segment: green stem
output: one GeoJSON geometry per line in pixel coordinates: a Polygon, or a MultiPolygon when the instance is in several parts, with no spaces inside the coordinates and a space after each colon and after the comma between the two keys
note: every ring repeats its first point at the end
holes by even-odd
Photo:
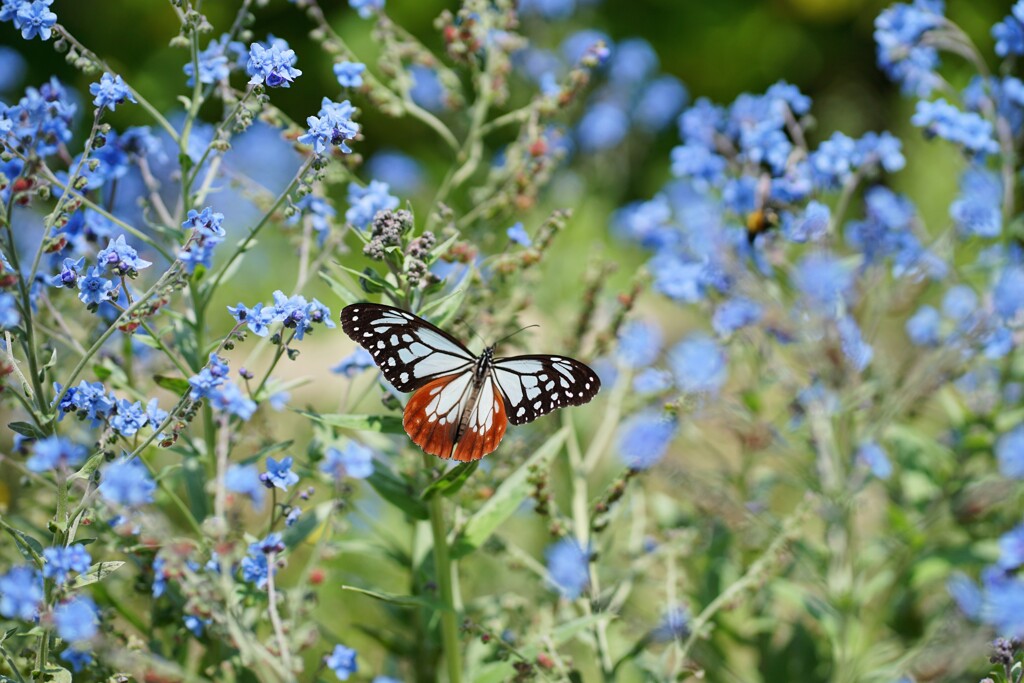
{"type": "Polygon", "coordinates": [[[433,543],[433,552],[436,576],[445,610],[441,613],[441,630],[443,654],[448,673],[449,683],[460,683],[462,671],[460,648],[459,624],[454,602],[453,581],[453,567],[449,552],[443,504],[444,496],[434,496],[429,502],[429,510],[433,543]]]}

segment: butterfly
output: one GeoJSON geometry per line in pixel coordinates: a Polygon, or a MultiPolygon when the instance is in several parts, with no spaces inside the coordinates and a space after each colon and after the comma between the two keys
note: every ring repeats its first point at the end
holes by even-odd
{"type": "Polygon", "coordinates": [[[404,410],[403,425],[410,438],[428,454],[461,461],[477,460],[497,449],[509,423],[524,424],[565,405],[581,405],[591,400],[600,390],[600,381],[591,367],[571,358],[549,355],[526,355],[504,358],[494,357],[495,346],[489,346],[477,357],[454,337],[423,319],[402,309],[381,304],[357,303],[345,307],[341,314],[342,328],[347,335],[368,351],[388,382],[401,392],[414,392],[404,410]]]}

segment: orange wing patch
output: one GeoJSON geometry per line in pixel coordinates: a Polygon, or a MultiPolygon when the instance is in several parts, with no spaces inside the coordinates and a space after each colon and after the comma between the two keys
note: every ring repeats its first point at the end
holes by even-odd
{"type": "Polygon", "coordinates": [[[458,379],[458,375],[449,375],[432,381],[414,392],[404,410],[403,425],[410,438],[428,454],[447,459],[451,457],[462,399],[461,395],[453,396],[458,387],[453,385],[458,379]]]}
{"type": "Polygon", "coordinates": [[[452,457],[462,462],[477,460],[494,451],[498,446],[506,430],[508,422],[502,395],[489,377],[483,385],[477,405],[470,418],[469,427],[457,443],[452,457]]]}

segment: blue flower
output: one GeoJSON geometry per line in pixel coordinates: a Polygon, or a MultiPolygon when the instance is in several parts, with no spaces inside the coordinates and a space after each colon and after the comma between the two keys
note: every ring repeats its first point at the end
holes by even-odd
{"type": "Polygon", "coordinates": [[[933,307],[929,305],[923,305],[906,321],[905,330],[912,343],[917,346],[935,346],[939,344],[940,340],[939,327],[941,319],[939,312],[933,307]]]}
{"type": "Polygon", "coordinates": [[[824,239],[827,235],[831,217],[830,208],[826,205],[813,200],[808,203],[802,216],[796,218],[787,213],[787,218],[784,222],[782,230],[785,237],[795,243],[818,242],[824,239]]]}
{"type": "Polygon", "coordinates": [[[257,404],[250,398],[233,382],[225,382],[214,389],[210,395],[210,405],[215,410],[234,415],[245,421],[249,420],[256,411],[257,404]]]}
{"type": "Polygon", "coordinates": [[[1024,4],[1018,0],[1011,10],[1011,14],[1007,16],[1000,22],[993,26],[991,31],[992,37],[996,40],[995,51],[1001,58],[1012,54],[1017,55],[1024,54],[1024,4]]]}
{"type": "Polygon", "coordinates": [[[635,414],[623,422],[620,428],[617,443],[618,454],[624,465],[631,470],[647,470],[657,464],[663,457],[675,435],[677,426],[676,421],[659,412],[651,410],[635,414]]]}
{"type": "Polygon", "coordinates": [[[725,300],[715,311],[712,318],[712,326],[717,333],[722,336],[727,336],[740,329],[755,324],[760,321],[763,315],[763,307],[754,301],[741,297],[725,300]]]}
{"type": "Polygon", "coordinates": [[[706,98],[699,98],[692,107],[682,113],[678,120],[678,124],[680,136],[684,143],[700,145],[708,149],[714,149],[716,145],[715,137],[723,131],[725,114],[724,110],[706,98]]]}
{"type": "Polygon", "coordinates": [[[88,305],[97,305],[111,298],[111,293],[115,286],[113,281],[102,277],[102,270],[98,267],[91,267],[86,276],[78,279],[79,298],[82,302],[88,305]]]}
{"type": "Polygon", "coordinates": [[[58,635],[67,642],[74,643],[89,640],[96,636],[99,630],[98,610],[92,599],[85,596],[77,596],[56,606],[53,612],[53,619],[58,635]]]}
{"type": "Polygon", "coordinates": [[[780,80],[768,88],[764,96],[771,100],[784,102],[791,112],[797,116],[802,116],[809,113],[812,103],[811,98],[803,94],[797,86],[790,84],[783,80],[780,80]]]}
{"type": "Polygon", "coordinates": [[[292,485],[299,481],[298,475],[291,471],[293,460],[292,456],[287,456],[279,462],[272,457],[267,457],[266,462],[266,471],[259,476],[267,488],[271,488],[275,487],[285,491],[292,485]]]}
{"type": "Polygon", "coordinates": [[[630,321],[621,328],[618,334],[618,346],[617,355],[620,362],[627,367],[638,369],[651,365],[657,358],[660,353],[662,341],[661,331],[656,323],[644,321],[630,321]]]}
{"type": "Polygon", "coordinates": [[[1000,537],[999,541],[1000,555],[997,564],[999,567],[1007,571],[1012,571],[1024,564],[1024,525],[1020,525],[1000,537]]]}
{"type": "Polygon", "coordinates": [[[690,634],[689,626],[691,618],[689,610],[684,605],[677,605],[667,609],[659,625],[651,633],[651,637],[657,642],[668,642],[685,638],[690,634]]]}
{"type": "Polygon", "coordinates": [[[186,628],[198,638],[201,638],[204,632],[205,628],[209,621],[205,621],[194,615],[185,615],[183,618],[183,622],[186,628]]]}
{"type": "Polygon", "coordinates": [[[44,597],[42,576],[34,568],[27,566],[14,566],[6,574],[0,575],[0,615],[12,619],[19,619],[23,621],[34,621],[37,616],[39,607],[44,597]]]}
{"type": "Polygon", "coordinates": [[[525,230],[522,222],[518,222],[507,229],[506,233],[508,237],[513,243],[528,247],[532,245],[532,242],[529,235],[525,230]]]}
{"type": "Polygon", "coordinates": [[[255,584],[257,588],[264,589],[267,583],[269,567],[266,555],[260,553],[253,555],[248,555],[243,558],[241,562],[241,566],[242,576],[245,581],[255,584]]]}
{"type": "Polygon", "coordinates": [[[978,296],[968,285],[956,285],[947,289],[942,302],[942,313],[955,322],[964,322],[976,313],[978,305],[978,296]]]}
{"type": "Polygon", "coordinates": [[[21,31],[23,39],[29,40],[37,36],[44,41],[51,39],[52,28],[56,23],[57,15],[48,9],[54,0],[35,0],[31,2],[23,0],[16,7],[16,14],[13,18],[15,27],[21,31]]]}
{"type": "Polygon", "coordinates": [[[399,204],[399,199],[389,193],[389,184],[376,180],[372,180],[365,187],[355,182],[348,184],[348,201],[350,206],[345,215],[346,221],[358,229],[363,230],[370,224],[373,218],[379,211],[390,210],[397,208],[399,204]]]}
{"type": "Polygon", "coordinates": [[[928,97],[933,90],[941,86],[942,80],[935,71],[939,63],[938,51],[934,46],[926,44],[922,39],[927,32],[940,27],[944,21],[942,0],[914,0],[913,4],[897,3],[880,13],[876,19],[874,36],[877,46],[877,61],[882,70],[893,80],[901,85],[904,92],[921,97],[928,97]]]}
{"type": "Polygon", "coordinates": [[[418,64],[414,64],[409,68],[412,84],[409,94],[415,103],[427,110],[437,112],[444,110],[447,105],[446,93],[437,73],[434,69],[418,64]]]}
{"type": "Polygon", "coordinates": [[[21,320],[21,315],[15,298],[11,293],[0,293],[0,329],[10,329],[18,325],[21,320]]]}
{"type": "Polygon", "coordinates": [[[57,585],[63,585],[66,581],[70,572],[85,573],[91,565],[91,556],[83,544],[75,544],[67,547],[50,547],[44,549],[43,554],[45,561],[43,568],[43,577],[53,579],[57,585]]]}
{"type": "Polygon", "coordinates": [[[1009,266],[1003,270],[993,289],[992,295],[995,312],[1005,320],[1013,322],[1024,308],[1024,267],[1018,266],[1009,266]]]}
{"type": "Polygon", "coordinates": [[[633,391],[639,394],[650,394],[659,393],[666,390],[672,386],[672,377],[670,373],[664,370],[653,368],[646,368],[637,374],[633,380],[633,391]]]}
{"type": "Polygon", "coordinates": [[[152,502],[156,485],[150,476],[146,466],[137,459],[121,459],[105,466],[102,470],[101,482],[98,488],[101,495],[107,502],[130,507],[135,507],[152,502]]]}
{"type": "Polygon", "coordinates": [[[1024,581],[1012,575],[1008,575],[993,566],[983,571],[982,578],[984,598],[980,618],[986,623],[993,625],[999,632],[1011,637],[1018,637],[1024,634],[1024,581]]]}
{"type": "Polygon", "coordinates": [[[349,5],[358,12],[359,16],[364,19],[367,19],[384,9],[385,4],[385,0],[349,0],[349,5]]]}
{"type": "Polygon", "coordinates": [[[331,372],[350,378],[354,377],[366,369],[375,366],[372,355],[362,347],[358,347],[353,353],[345,357],[336,365],[331,368],[331,372]]]}
{"type": "Polygon", "coordinates": [[[727,160],[704,145],[693,143],[687,143],[672,149],[671,154],[671,172],[675,177],[692,179],[699,182],[699,187],[716,186],[721,184],[724,180],[724,175],[727,165],[727,160]]]}
{"type": "Polygon", "coordinates": [[[119,235],[116,240],[110,240],[108,246],[97,254],[97,260],[100,266],[119,275],[133,277],[137,275],[137,271],[149,267],[153,263],[139,258],[137,251],[126,243],[124,235],[119,235]]]}
{"type": "Polygon", "coordinates": [[[872,474],[880,479],[886,480],[892,475],[892,466],[885,452],[880,445],[873,441],[865,441],[860,444],[856,453],[856,460],[860,463],[868,467],[872,474]]]}
{"type": "Polygon", "coordinates": [[[642,128],[650,132],[659,132],[668,126],[686,104],[689,97],[686,87],[676,78],[670,75],[663,75],[649,82],[640,94],[632,111],[632,116],[635,122],[642,128]]]}
{"type": "Polygon", "coordinates": [[[254,464],[245,465],[233,464],[226,472],[224,478],[225,488],[229,491],[247,496],[255,508],[262,508],[265,494],[265,487],[261,479],[258,467],[254,464]]]}
{"type": "Polygon", "coordinates": [[[854,369],[858,372],[862,372],[870,362],[873,356],[873,350],[871,346],[863,341],[860,330],[855,320],[849,316],[844,316],[837,321],[837,328],[840,336],[841,348],[854,369]]]}
{"type": "Polygon", "coordinates": [[[193,208],[188,212],[186,220],[182,223],[182,227],[186,229],[193,229],[197,235],[208,238],[222,238],[226,236],[226,232],[223,226],[224,214],[218,212],[214,212],[211,207],[205,207],[200,213],[193,208]]]}
{"type": "Polygon", "coordinates": [[[358,671],[357,661],[356,663],[357,652],[353,649],[337,643],[330,655],[326,656],[324,660],[327,667],[333,671],[339,680],[348,680],[350,676],[358,671]]]}
{"type": "Polygon", "coordinates": [[[352,153],[351,149],[347,146],[346,141],[354,139],[361,127],[352,120],[354,109],[348,100],[338,103],[333,102],[325,97],[322,101],[318,115],[307,117],[308,132],[298,137],[298,142],[312,145],[316,155],[321,155],[330,147],[336,147],[343,153],[352,153]]]}
{"type": "Polygon", "coordinates": [[[346,476],[358,479],[365,479],[373,474],[374,469],[373,460],[373,450],[353,442],[348,442],[341,451],[333,446],[326,449],[324,461],[320,465],[320,470],[338,479],[346,476]]]}
{"type": "Polygon", "coordinates": [[[423,184],[423,170],[419,162],[411,156],[395,150],[380,150],[366,162],[366,170],[369,175],[386,183],[398,193],[409,194],[417,192],[423,184]]]}
{"type": "Polygon", "coordinates": [[[87,650],[83,650],[72,647],[68,647],[61,653],[60,658],[66,662],[72,667],[72,671],[77,673],[93,662],[93,655],[87,650]]]}
{"type": "Polygon", "coordinates": [[[961,572],[954,572],[947,581],[947,590],[965,616],[975,620],[980,614],[984,598],[980,589],[971,579],[961,572]]]}
{"type": "Polygon", "coordinates": [[[264,338],[269,335],[269,325],[279,322],[283,319],[275,307],[264,307],[263,303],[258,303],[251,309],[247,308],[244,304],[240,303],[235,307],[228,307],[228,310],[238,323],[244,322],[250,331],[264,338]]]}
{"type": "Polygon", "coordinates": [[[363,86],[363,80],[362,75],[366,68],[364,63],[345,61],[333,64],[333,71],[339,83],[342,87],[350,87],[357,88],[363,86]]]}
{"type": "Polygon", "coordinates": [[[123,436],[129,437],[135,435],[141,427],[145,426],[148,421],[148,416],[140,401],[132,403],[126,399],[120,399],[117,404],[116,414],[113,415],[110,420],[110,426],[123,436]]]}
{"type": "Polygon", "coordinates": [[[817,149],[810,156],[810,164],[816,182],[822,189],[835,189],[840,187],[851,178],[855,166],[854,160],[858,152],[856,142],[851,138],[840,132],[836,132],[829,139],[822,142],[817,149]]]}
{"type": "Polygon", "coordinates": [[[519,12],[522,16],[533,14],[549,19],[565,19],[572,15],[575,9],[577,0],[520,0],[517,7],[519,12]]]}
{"type": "Polygon", "coordinates": [[[1003,434],[996,442],[995,451],[1000,471],[1004,476],[1015,479],[1024,479],[1024,423],[1003,434]]]}
{"type": "Polygon", "coordinates": [[[853,287],[853,274],[847,265],[835,258],[826,254],[813,253],[804,257],[799,263],[793,275],[794,284],[802,293],[805,301],[811,309],[824,315],[834,315],[841,304],[851,296],[853,287]]]}
{"type": "MultiPolygon", "coordinates": [[[[232,66],[226,53],[229,43],[230,36],[224,33],[219,39],[211,40],[207,47],[199,53],[198,60],[199,82],[205,84],[214,84],[225,80],[229,78],[232,66]]],[[[195,82],[195,66],[191,61],[183,65],[183,71],[188,76],[187,85],[193,86],[195,82]]]]}
{"type": "Polygon", "coordinates": [[[950,206],[949,213],[956,223],[962,235],[990,238],[999,237],[1002,227],[1002,199],[1003,191],[1001,181],[996,174],[978,165],[972,165],[962,175],[960,183],[961,194],[950,206]]]}
{"type": "Polygon", "coordinates": [[[264,84],[269,87],[282,87],[287,88],[303,72],[293,67],[297,59],[293,50],[289,49],[285,41],[277,39],[268,48],[259,43],[251,43],[246,69],[251,77],[249,81],[250,85],[264,84]]]}
{"type": "Polygon", "coordinates": [[[76,259],[70,258],[64,258],[62,264],[61,271],[49,279],[49,284],[55,287],[60,288],[66,287],[71,288],[76,288],[78,282],[80,271],[84,268],[85,258],[76,259]]]}
{"type": "Polygon", "coordinates": [[[562,42],[561,47],[562,54],[569,63],[574,64],[580,63],[587,55],[593,55],[603,62],[609,55],[613,42],[607,34],[591,29],[584,29],[571,34],[562,42]],[[599,48],[603,44],[603,49],[599,48]]]}
{"type": "Polygon", "coordinates": [[[974,153],[980,157],[998,152],[999,148],[993,137],[994,131],[992,124],[981,116],[973,112],[965,112],[941,98],[934,101],[919,101],[911,121],[915,125],[923,128],[927,137],[938,137],[963,146],[966,150],[974,153]]]}
{"type": "Polygon", "coordinates": [[[727,375],[727,363],[725,353],[712,339],[696,334],[678,344],[669,353],[669,363],[675,377],[676,384],[683,392],[694,393],[703,392],[716,393],[725,382],[727,375]]]}
{"type": "Polygon", "coordinates": [[[34,442],[33,453],[26,462],[26,466],[30,471],[39,473],[56,469],[60,467],[67,468],[78,466],[83,463],[88,454],[88,450],[84,445],[76,444],[65,438],[54,435],[34,442]]]}
{"type": "MultiPolygon", "coordinates": [[[[80,419],[91,419],[91,427],[95,428],[108,418],[116,406],[116,399],[106,393],[105,388],[101,382],[89,383],[83,380],[78,387],[69,388],[58,407],[58,420],[62,420],[66,412],[76,413],[80,419]]],[[[54,386],[55,392],[59,395],[62,390],[61,386],[55,382],[54,386]]]]}
{"type": "Polygon", "coordinates": [[[576,599],[589,584],[589,565],[590,553],[582,548],[575,539],[565,538],[547,548],[545,552],[547,563],[547,568],[555,588],[565,597],[571,599],[576,599]]]}
{"type": "Polygon", "coordinates": [[[619,106],[612,102],[598,102],[588,109],[584,114],[577,127],[576,137],[582,150],[586,152],[593,152],[610,149],[618,145],[625,137],[629,130],[629,118],[626,112],[619,106]]]}
{"type": "Polygon", "coordinates": [[[106,108],[113,112],[117,105],[128,101],[135,103],[135,99],[127,85],[119,75],[113,75],[104,72],[99,83],[90,84],[90,93],[95,96],[93,103],[97,108],[106,108]]]}

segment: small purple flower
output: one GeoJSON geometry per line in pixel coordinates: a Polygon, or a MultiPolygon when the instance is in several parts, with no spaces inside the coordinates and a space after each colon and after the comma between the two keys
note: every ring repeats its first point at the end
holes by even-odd
{"type": "Polygon", "coordinates": [[[1011,14],[1006,16],[1002,21],[993,26],[991,31],[992,37],[996,40],[995,51],[1001,58],[1010,55],[1019,55],[1024,54],[1024,5],[1019,0],[1011,10],[1011,14]]]}
{"type": "Polygon", "coordinates": [[[214,212],[211,207],[206,207],[200,212],[193,209],[188,212],[187,219],[181,226],[187,229],[194,229],[199,236],[207,237],[222,238],[226,236],[226,232],[222,225],[224,220],[224,214],[218,212],[214,212]]]}
{"type": "Polygon", "coordinates": [[[123,436],[129,437],[134,435],[138,432],[140,428],[146,425],[148,421],[148,416],[140,401],[132,403],[126,399],[120,399],[117,404],[116,414],[113,415],[110,420],[110,426],[123,436]]]}
{"type": "Polygon", "coordinates": [[[234,415],[244,421],[250,420],[257,408],[257,404],[236,385],[232,382],[228,381],[217,386],[210,394],[210,404],[214,410],[234,415]]]}
{"type": "Polygon", "coordinates": [[[267,488],[277,488],[287,492],[289,487],[299,481],[298,475],[291,471],[293,460],[292,456],[288,456],[279,461],[276,460],[272,457],[267,457],[266,462],[266,471],[259,476],[261,480],[267,488]]]}
{"type": "Polygon", "coordinates": [[[84,462],[89,451],[84,445],[76,444],[65,438],[54,435],[36,441],[33,447],[33,453],[26,462],[26,466],[30,471],[38,473],[54,470],[61,467],[65,468],[76,467],[84,462]]]}
{"type": "Polygon", "coordinates": [[[345,61],[333,64],[333,71],[339,83],[342,87],[348,87],[357,88],[363,86],[363,79],[362,75],[366,68],[364,63],[345,61]]]}
{"type": "Polygon", "coordinates": [[[264,84],[268,87],[282,87],[287,88],[303,72],[293,67],[297,59],[293,50],[289,49],[285,41],[277,39],[268,48],[259,43],[251,43],[248,59],[246,66],[247,72],[251,77],[249,81],[250,85],[264,84]]]}
{"type": "Polygon", "coordinates": [[[92,599],[85,596],[77,596],[56,606],[53,612],[53,620],[58,634],[63,640],[73,643],[89,640],[96,636],[99,630],[98,610],[92,599]]]}
{"type": "Polygon", "coordinates": [[[345,681],[358,671],[358,666],[356,660],[357,652],[353,649],[337,643],[330,655],[324,657],[324,661],[327,667],[333,671],[339,680],[345,681]]]}
{"type": "Polygon", "coordinates": [[[510,241],[514,243],[525,247],[529,247],[532,245],[532,241],[529,235],[525,230],[522,222],[517,222],[507,229],[506,234],[510,241]]]}
{"type": "Polygon", "coordinates": [[[49,279],[49,284],[58,288],[77,288],[80,273],[84,266],[85,260],[84,258],[75,259],[71,258],[64,258],[60,272],[49,279]]]}
{"type": "Polygon", "coordinates": [[[582,548],[575,539],[566,538],[545,549],[548,570],[555,588],[565,597],[569,599],[577,599],[589,584],[589,565],[590,553],[582,548]]]}
{"type": "Polygon", "coordinates": [[[98,108],[106,108],[113,112],[118,104],[122,104],[126,101],[137,103],[128,86],[119,75],[113,75],[104,72],[99,83],[90,84],[90,93],[95,96],[93,103],[98,108]]]}
{"type": "Polygon", "coordinates": [[[354,442],[349,442],[340,450],[332,446],[326,450],[324,460],[320,465],[320,470],[338,479],[346,476],[357,479],[364,479],[372,475],[374,470],[373,459],[373,450],[354,442]]]}
{"type": "Polygon", "coordinates": [[[964,112],[940,98],[934,101],[919,101],[911,121],[915,125],[924,129],[927,137],[938,137],[960,145],[980,157],[998,152],[999,148],[993,137],[994,133],[992,123],[973,112],[964,112]]]}
{"type": "Polygon", "coordinates": [[[690,632],[689,626],[691,618],[689,610],[684,605],[676,605],[667,610],[658,626],[652,630],[651,636],[657,642],[669,642],[686,638],[690,632]]]}
{"type": "Polygon", "coordinates": [[[354,139],[359,132],[360,126],[352,120],[354,109],[348,100],[338,103],[333,102],[325,97],[317,116],[307,117],[308,132],[299,137],[298,142],[312,145],[315,155],[321,155],[330,147],[336,147],[343,153],[347,154],[352,152],[345,142],[354,139]]]}

